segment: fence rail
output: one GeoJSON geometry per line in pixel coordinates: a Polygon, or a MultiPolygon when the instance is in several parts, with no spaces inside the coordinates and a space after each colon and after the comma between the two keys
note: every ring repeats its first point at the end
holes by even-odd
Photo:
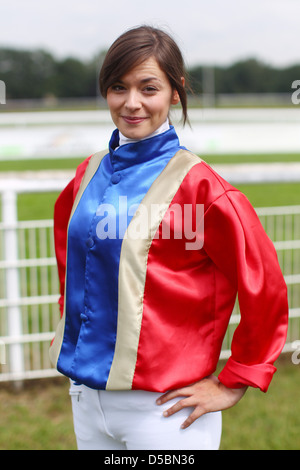
{"type": "MultiPolygon", "coordinates": [[[[2,220],[0,227],[0,382],[14,380],[51,377],[59,374],[51,365],[48,354],[49,346],[59,319],[58,298],[59,289],[54,247],[52,220],[32,221],[17,221],[16,192],[22,192],[21,187],[14,191],[7,188],[5,198],[2,193],[2,220]]],[[[300,339],[300,206],[260,208],[256,210],[268,234],[273,241],[278,254],[279,261],[288,287],[290,314],[288,336],[284,351],[293,351],[295,342],[300,339]]],[[[221,357],[226,359],[230,354],[230,345],[233,333],[239,321],[238,303],[236,304],[224,342],[221,357]]],[[[43,191],[45,187],[42,183],[39,191],[43,191]]]]}

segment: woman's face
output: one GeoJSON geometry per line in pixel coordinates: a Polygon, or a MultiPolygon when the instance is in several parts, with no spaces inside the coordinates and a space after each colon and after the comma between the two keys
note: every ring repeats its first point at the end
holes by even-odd
{"type": "Polygon", "coordinates": [[[156,130],[164,123],[167,118],[171,104],[177,104],[180,100],[177,90],[173,90],[165,73],[159,66],[155,58],[151,57],[139,65],[135,66],[108,89],[107,94],[107,101],[113,121],[119,130],[125,137],[137,140],[145,138],[156,130]]]}

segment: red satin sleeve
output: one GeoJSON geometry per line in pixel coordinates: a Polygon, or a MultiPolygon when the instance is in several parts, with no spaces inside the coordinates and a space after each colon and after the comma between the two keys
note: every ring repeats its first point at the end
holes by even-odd
{"type": "Polygon", "coordinates": [[[72,179],[65,189],[60,194],[55,204],[54,211],[54,230],[55,252],[56,256],[60,289],[60,297],[58,301],[61,315],[63,314],[64,297],[66,262],[67,240],[67,229],[73,203],[74,179],[72,179]]]}
{"type": "Polygon", "coordinates": [[[207,209],[205,216],[205,249],[208,255],[216,265],[227,277],[237,289],[241,315],[241,320],[234,334],[231,347],[232,354],[219,376],[219,380],[226,386],[232,388],[239,388],[247,385],[259,388],[266,392],[276,368],[273,364],[278,357],[285,343],[287,331],[288,315],[287,288],[278,261],[276,252],[273,244],[266,234],[253,208],[245,196],[237,190],[229,190],[224,193],[207,209]]]}

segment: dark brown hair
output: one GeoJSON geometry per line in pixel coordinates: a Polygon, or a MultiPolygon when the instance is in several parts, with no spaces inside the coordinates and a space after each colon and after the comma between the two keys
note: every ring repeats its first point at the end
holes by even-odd
{"type": "Polygon", "coordinates": [[[188,120],[187,111],[187,96],[184,84],[182,82],[182,76],[186,81],[186,73],[183,58],[180,49],[172,38],[166,33],[161,30],[148,26],[141,26],[130,30],[121,35],[112,45],[107,53],[102,66],[99,79],[100,91],[103,97],[106,98],[108,89],[130,70],[151,57],[156,59],[160,67],[166,74],[171,85],[172,89],[176,89],[179,95],[182,108],[184,124],[188,120]]]}

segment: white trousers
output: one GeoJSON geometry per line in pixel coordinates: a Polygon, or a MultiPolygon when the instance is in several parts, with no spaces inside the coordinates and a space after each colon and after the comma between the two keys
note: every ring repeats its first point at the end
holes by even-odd
{"type": "Polygon", "coordinates": [[[74,429],[79,450],[218,450],[220,444],[222,423],[221,412],[211,413],[202,416],[186,429],[181,429],[181,425],[191,412],[193,408],[186,408],[167,418],[163,416],[163,412],[179,399],[171,401],[163,405],[158,406],[155,401],[162,394],[144,391],[99,391],[91,389],[83,385],[74,385],[71,381],[70,393],[71,397],[74,423],[74,429]]]}

